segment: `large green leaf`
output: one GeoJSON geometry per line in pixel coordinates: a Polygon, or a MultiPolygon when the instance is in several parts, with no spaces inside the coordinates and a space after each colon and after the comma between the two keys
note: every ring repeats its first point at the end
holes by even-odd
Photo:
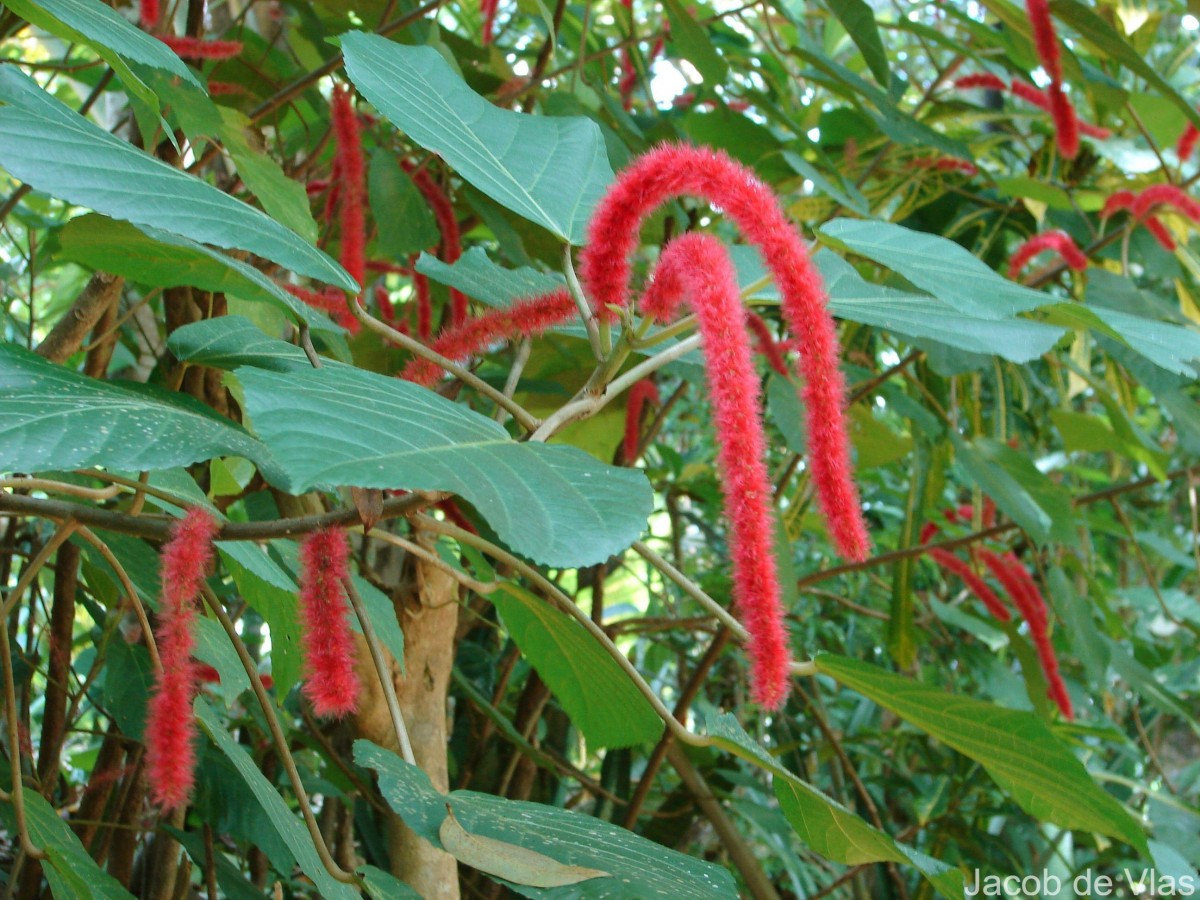
{"type": "Polygon", "coordinates": [[[482,247],[473,247],[451,265],[427,254],[422,254],[417,261],[416,270],[437,282],[457,289],[467,295],[491,306],[506,307],[516,300],[531,297],[561,288],[565,284],[561,277],[528,267],[509,269],[500,266],[494,262],[482,247]]]}
{"type": "Polygon", "coordinates": [[[999,442],[979,437],[970,444],[965,443],[955,432],[949,432],[955,447],[956,459],[970,478],[990,497],[994,499],[999,509],[1014,520],[1039,544],[1054,542],[1075,546],[1079,540],[1069,491],[1040,472],[1029,457],[999,442]]]}
{"type": "Polygon", "coordinates": [[[393,753],[365,740],[354,742],[355,763],[377,771],[380,790],[387,802],[420,837],[441,848],[438,830],[451,805],[455,817],[468,832],[534,850],[565,864],[593,868],[610,873],[611,877],[591,879],[565,889],[541,889],[509,884],[510,888],[525,897],[539,898],[569,897],[584,900],[619,897],[725,898],[737,896],[733,878],[725,868],[686,856],[602,820],[584,814],[535,803],[511,800],[468,791],[455,791],[446,795],[435,790],[424,771],[403,761],[393,753]]]}
{"type": "Polygon", "coordinates": [[[705,720],[707,736],[713,744],[773,774],[776,796],[787,819],[803,842],[826,858],[846,865],[856,865],[874,862],[911,862],[946,897],[959,898],[963,896],[963,876],[954,868],[929,858],[894,840],[786,769],[747,734],[733,714],[720,713],[705,720]]]}
{"type": "Polygon", "coordinates": [[[180,466],[222,455],[243,456],[269,467],[269,454],[259,442],[234,423],[222,418],[191,398],[138,384],[123,385],[92,379],[50,362],[13,344],[0,345],[0,471],[30,472],[98,466],[138,471],[180,466]]]}
{"type": "Polygon", "coordinates": [[[311,367],[303,351],[297,346],[267,335],[245,317],[231,315],[214,319],[204,320],[179,328],[170,335],[167,342],[168,349],[180,360],[215,368],[228,369],[249,365],[281,372],[299,371],[311,367]]]}
{"type": "MultiPolygon", "coordinates": [[[[31,842],[47,851],[47,858],[43,868],[52,896],[59,900],[132,900],[133,896],[112,876],[99,867],[58,812],[38,793],[27,788],[24,794],[24,809],[31,842]]],[[[15,835],[16,830],[11,803],[0,804],[0,821],[4,822],[9,833],[15,835]]]]}
{"type": "Polygon", "coordinates": [[[249,301],[268,303],[287,312],[293,320],[307,322],[313,329],[338,332],[344,331],[322,313],[290,294],[254,267],[204,245],[159,229],[141,227],[95,214],[73,218],[62,230],[60,258],[125,277],[140,284],[158,287],[188,285],[208,291],[220,292],[249,301]]]}
{"type": "Polygon", "coordinates": [[[507,208],[542,226],[572,244],[581,244],[592,210],[613,177],[601,131],[591,119],[531,116],[500,109],[470,89],[434,47],[403,46],[378,35],[351,32],[341,36],[347,71],[362,95],[415,142],[442,157],[465,180],[507,208]]]}
{"type": "Polygon", "coordinates": [[[915,231],[893,223],[840,218],[825,224],[818,231],[824,241],[847,252],[863,256],[889,268],[958,311],[986,319],[1007,319],[1051,302],[1051,298],[1001,277],[959,244],[938,235],[915,231]]]}
{"type": "Polygon", "coordinates": [[[322,368],[280,373],[245,367],[237,370],[254,429],[287,473],[283,486],[297,494],[321,485],[351,485],[368,488],[451,491],[467,499],[516,552],[546,565],[573,566],[595,564],[628,547],[644,530],[653,497],[643,473],[607,466],[577,448],[514,442],[501,425],[431,391],[397,379],[344,366],[328,365],[322,368]]]}
{"type": "Polygon", "coordinates": [[[195,711],[200,724],[213,743],[227,756],[242,777],[274,827],[294,856],[302,871],[311,879],[321,896],[335,900],[356,900],[360,896],[358,890],[352,886],[333,879],[321,862],[309,834],[298,816],[292,812],[280,794],[262,773],[244,747],[235,741],[224,724],[201,697],[195,700],[195,711]]]}
{"type": "Polygon", "coordinates": [[[438,224],[425,198],[409,176],[402,168],[391,149],[381,147],[371,155],[368,178],[370,206],[378,231],[377,246],[380,253],[394,259],[401,259],[413,254],[436,246],[441,238],[438,224]]]}
{"type": "Polygon", "coordinates": [[[1115,798],[1105,792],[1093,781],[1080,761],[1052,735],[1044,722],[1032,713],[1007,709],[985,702],[951,694],[855,660],[822,653],[816,660],[818,670],[877,703],[959,752],[980,763],[1006,792],[1031,816],[1063,827],[1100,833],[1127,842],[1144,854],[1148,852],[1144,831],[1115,798]]]}
{"type": "Polygon", "coordinates": [[[359,288],[350,276],[327,255],[260,211],[130,145],[66,108],[13,66],[0,66],[0,117],[0,164],[14,177],[58,198],[135,224],[156,227],[203,243],[253,252],[294,271],[354,292],[359,288]]]}
{"type": "Polygon", "coordinates": [[[509,634],[592,747],[625,747],[656,739],[662,734],[663,724],[651,706],[616,663],[578,623],[543,600],[512,584],[505,584],[490,596],[509,634]]]}
{"type": "Polygon", "coordinates": [[[861,52],[876,81],[886,89],[890,83],[890,69],[888,61],[876,23],[873,8],[864,0],[827,0],[831,10],[844,27],[850,38],[861,52]]]}

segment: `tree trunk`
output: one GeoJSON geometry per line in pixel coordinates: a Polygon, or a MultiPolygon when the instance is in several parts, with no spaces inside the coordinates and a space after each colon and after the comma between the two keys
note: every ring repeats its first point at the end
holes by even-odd
{"type": "MultiPolygon", "coordinates": [[[[392,660],[393,680],[417,765],[428,775],[435,789],[445,792],[449,790],[447,754],[447,694],[453,663],[458,612],[457,585],[453,578],[440,570],[419,562],[415,566],[415,589],[402,590],[394,601],[405,639],[404,674],[392,660]]],[[[456,900],[459,896],[457,865],[453,857],[437,849],[411,831],[397,815],[390,816],[387,837],[391,872],[429,900],[456,900]]],[[[389,749],[400,752],[378,681],[365,648],[361,648],[360,663],[364,692],[354,724],[359,735],[389,749]]]]}

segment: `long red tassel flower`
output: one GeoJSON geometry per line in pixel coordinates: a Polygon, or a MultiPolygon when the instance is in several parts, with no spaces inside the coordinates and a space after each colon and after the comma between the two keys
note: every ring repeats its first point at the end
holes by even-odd
{"type": "Polygon", "coordinates": [[[581,255],[580,273],[597,316],[611,322],[616,315],[612,310],[630,303],[631,258],[639,243],[641,223],[658,205],[680,196],[695,195],[704,198],[736,222],[745,237],[759,248],[779,287],[785,319],[800,342],[808,443],[808,462],[821,507],[836,547],[849,560],[865,560],[870,544],[853,480],[845,416],[845,385],[839,366],[840,350],[823,283],[809,259],[804,242],[782,210],[772,190],[746,168],[718,150],[666,143],[644,154],[623,171],[599,205],[588,228],[588,242],[581,255]]]}
{"type": "Polygon", "coordinates": [[[704,353],[706,376],[711,393],[725,510],[731,524],[730,537],[735,603],[749,635],[747,647],[751,662],[754,701],[772,710],[781,706],[788,693],[790,656],[774,550],[774,526],[771,511],[772,490],[765,463],[766,444],[759,412],[760,389],[744,319],[735,270],[722,244],[709,234],[691,233],[672,240],[663,250],[641,303],[644,312],[662,321],[669,319],[685,298],[695,312],[704,353]]]}
{"type": "Polygon", "coordinates": [[[660,400],[658,389],[653,380],[646,378],[638,382],[631,388],[627,399],[625,428],[623,442],[623,462],[627,465],[633,465],[640,454],[641,446],[641,416],[647,401],[659,406],[660,400]]]}
{"type": "Polygon", "coordinates": [[[212,543],[219,529],[217,521],[203,508],[195,507],[173,525],[169,538],[161,552],[161,594],[155,630],[161,665],[149,705],[145,732],[146,742],[147,775],[153,801],[168,810],[185,806],[193,787],[196,759],[195,738],[196,732],[192,703],[199,684],[197,663],[193,659],[194,641],[192,631],[196,615],[196,603],[202,583],[212,565],[214,553],[212,543]]]}
{"type": "Polygon", "coordinates": [[[1069,268],[1075,271],[1084,271],[1087,267],[1087,259],[1073,239],[1063,231],[1055,230],[1032,236],[1020,245],[1010,258],[1008,268],[1008,277],[1014,280],[1028,263],[1039,254],[1047,250],[1054,250],[1069,268]]]}
{"type": "Polygon", "coordinates": [[[353,712],[357,707],[361,686],[355,670],[354,641],[347,618],[343,581],[349,574],[349,544],[343,531],[335,528],[315,531],[306,537],[300,548],[300,609],[306,680],[303,690],[318,716],[339,718],[353,712]]]}

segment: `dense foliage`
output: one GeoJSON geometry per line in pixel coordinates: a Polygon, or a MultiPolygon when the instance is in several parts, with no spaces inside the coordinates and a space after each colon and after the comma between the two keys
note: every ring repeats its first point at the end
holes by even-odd
{"type": "Polygon", "coordinates": [[[735,3],[399,2],[6,0],[0,7],[0,632],[0,885],[16,897],[333,897],[960,896],[994,877],[1039,875],[1086,894],[1098,877],[1182,895],[1200,890],[1200,601],[1199,281],[1195,61],[1200,24],[1183,3],[826,0],[735,3]]]}

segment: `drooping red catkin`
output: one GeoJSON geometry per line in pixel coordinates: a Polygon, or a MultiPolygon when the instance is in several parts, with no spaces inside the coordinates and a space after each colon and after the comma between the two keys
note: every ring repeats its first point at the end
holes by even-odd
{"type": "Polygon", "coordinates": [[[1062,80],[1061,54],[1056,33],[1047,0],[1026,0],[1026,6],[1036,49],[1041,63],[1052,83],[1059,84],[1062,80]]]}
{"type": "Polygon", "coordinates": [[[787,377],[789,370],[779,345],[764,319],[752,310],[746,309],[746,323],[755,336],[757,351],[765,357],[771,368],[779,374],[787,377]]]}
{"type": "Polygon", "coordinates": [[[660,204],[684,195],[698,195],[722,210],[760,250],[780,289],[783,313],[792,333],[800,339],[808,444],[808,463],[826,522],[839,552],[850,560],[863,560],[868,554],[870,544],[852,476],[844,408],[846,387],[839,367],[840,347],[821,278],[811,263],[804,241],[785,215],[771,189],[746,168],[718,150],[666,143],[641,156],[622,172],[598,206],[588,227],[588,242],[581,255],[580,272],[597,316],[611,322],[615,315],[608,307],[625,307],[630,300],[631,257],[638,246],[642,221],[660,204]]]}
{"type": "Polygon", "coordinates": [[[747,647],[751,662],[753,698],[769,710],[781,706],[788,693],[790,655],[774,552],[774,525],[772,515],[772,490],[765,463],[766,446],[759,409],[760,387],[754,368],[735,271],[722,243],[710,235],[691,232],[665,245],[641,302],[643,312],[662,320],[668,319],[682,301],[687,300],[697,318],[713,412],[726,515],[729,520],[735,603],[749,635],[747,647]]]}
{"type": "Polygon", "coordinates": [[[1105,204],[1101,212],[1101,219],[1107,219],[1114,215],[1120,211],[1131,211],[1136,196],[1132,190],[1122,189],[1112,193],[1106,200],[1105,204]]]}
{"type": "Polygon", "coordinates": [[[386,288],[383,284],[377,284],[374,289],[374,295],[381,320],[390,326],[395,324],[395,311],[389,294],[386,288]]]}
{"type": "Polygon", "coordinates": [[[992,73],[975,73],[957,79],[954,84],[955,88],[960,90],[979,89],[988,89],[1003,92],[1007,91],[1007,85],[1002,79],[992,73]]]}
{"type": "Polygon", "coordinates": [[[1173,184],[1164,183],[1150,186],[1141,191],[1133,201],[1131,209],[1134,219],[1142,220],[1151,212],[1161,206],[1171,206],[1194,222],[1200,223],[1200,205],[1180,187],[1173,184]]]}
{"type": "Polygon", "coordinates": [[[156,641],[162,665],[149,703],[145,730],[147,771],[153,801],[168,810],[181,807],[187,803],[193,785],[196,754],[194,743],[195,731],[192,702],[198,688],[197,663],[192,659],[193,645],[192,625],[196,617],[196,600],[213,560],[213,540],[220,527],[210,513],[197,506],[172,526],[170,537],[161,552],[161,580],[162,588],[155,630],[156,641]]]}
{"type": "Polygon", "coordinates": [[[1010,87],[1011,92],[1016,96],[1045,111],[1050,111],[1051,102],[1047,94],[1033,85],[1013,78],[1010,87]]]}
{"type": "Polygon", "coordinates": [[[1193,123],[1188,122],[1184,130],[1181,134],[1177,142],[1176,148],[1177,156],[1181,164],[1189,159],[1192,155],[1198,142],[1200,142],[1200,130],[1193,123]]]}
{"type": "Polygon", "coordinates": [[[285,283],[284,289],[294,296],[316,309],[331,313],[335,322],[346,329],[352,334],[356,334],[360,328],[360,324],[348,308],[344,295],[336,289],[330,288],[320,292],[285,283]]]}
{"type": "Polygon", "coordinates": [[[1169,252],[1174,252],[1177,246],[1174,237],[1162,222],[1156,216],[1150,215],[1141,222],[1160,245],[1169,252]]]}
{"type": "Polygon", "coordinates": [[[1020,245],[1010,258],[1008,266],[1008,277],[1014,280],[1028,262],[1043,251],[1050,250],[1056,251],[1070,269],[1081,272],[1087,268],[1087,259],[1071,237],[1063,231],[1056,230],[1032,236],[1020,245]]]}
{"type": "MultiPolygon", "coordinates": [[[[567,320],[577,313],[577,307],[567,291],[562,289],[531,298],[518,300],[508,307],[493,309],[479,316],[466,320],[462,325],[444,332],[430,344],[430,348],[458,364],[496,343],[518,336],[534,337],[567,320]]],[[[437,364],[421,359],[411,360],[401,374],[402,378],[427,387],[433,384],[441,374],[437,364]]]]}
{"type": "Polygon", "coordinates": [[[322,717],[341,717],[356,710],[361,687],[355,669],[353,637],[347,620],[342,581],[349,575],[349,545],[344,531],[334,528],[315,531],[306,537],[300,548],[301,569],[299,598],[306,677],[304,692],[311,702],[315,713],[322,717]]]}
{"type": "Polygon", "coordinates": [[[1010,621],[1011,617],[1008,609],[982,578],[979,577],[969,564],[959,558],[949,551],[939,548],[930,548],[926,553],[940,568],[959,577],[975,597],[980,600],[992,616],[1002,622],[1010,621]]]}
{"type": "Polygon", "coordinates": [[[646,378],[636,383],[630,390],[627,401],[623,449],[623,460],[626,465],[633,465],[640,455],[641,443],[641,419],[643,408],[648,400],[658,406],[660,399],[657,386],[652,379],[646,378]]]}
{"type": "MultiPolygon", "coordinates": [[[[402,161],[402,165],[422,194],[434,215],[441,233],[440,251],[439,256],[442,261],[451,264],[461,257],[461,231],[451,201],[442,188],[426,169],[416,167],[406,161],[402,161]]],[[[450,288],[451,316],[447,327],[455,327],[464,322],[468,314],[468,298],[456,288],[450,288]]]]}
{"type": "Polygon", "coordinates": [[[139,9],[139,20],[142,27],[147,30],[152,30],[158,23],[161,15],[159,0],[140,0],[139,9]]]}
{"type": "Polygon", "coordinates": [[[363,285],[365,273],[365,223],[364,164],[358,119],[355,113],[351,88],[334,88],[331,106],[332,126],[336,144],[336,157],[341,178],[339,217],[341,229],[341,244],[340,263],[356,282],[363,285]]]}
{"type": "Polygon", "coordinates": [[[187,36],[179,37],[159,34],[158,39],[172,49],[178,56],[189,59],[225,60],[239,56],[244,48],[242,41],[206,40],[187,36]]]}
{"type": "Polygon", "coordinates": [[[1076,111],[1059,84],[1052,84],[1047,92],[1050,103],[1050,112],[1055,128],[1055,136],[1059,152],[1067,159],[1074,159],[1078,154],[1080,146],[1080,129],[1076,111]]]}
{"type": "Polygon", "coordinates": [[[494,37],[494,23],[498,7],[498,0],[481,0],[481,11],[483,19],[482,30],[482,41],[485,46],[490,45],[494,37]]]}

